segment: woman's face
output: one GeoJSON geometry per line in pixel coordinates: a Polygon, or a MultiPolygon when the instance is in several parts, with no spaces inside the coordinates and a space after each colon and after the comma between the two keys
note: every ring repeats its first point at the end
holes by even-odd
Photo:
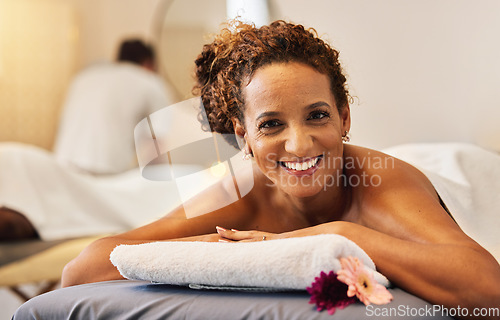
{"type": "Polygon", "coordinates": [[[256,163],[265,175],[277,186],[290,195],[301,197],[312,196],[331,186],[336,186],[342,170],[342,159],[343,151],[342,134],[350,128],[350,115],[348,106],[339,114],[334,97],[330,89],[330,83],[327,76],[304,64],[292,62],[267,65],[257,70],[247,86],[243,90],[245,101],[244,126],[235,120],[236,135],[244,136],[248,149],[253,153],[256,163]]]}

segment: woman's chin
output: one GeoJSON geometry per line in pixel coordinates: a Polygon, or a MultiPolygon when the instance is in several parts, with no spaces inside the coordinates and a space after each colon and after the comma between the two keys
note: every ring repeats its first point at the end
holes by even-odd
{"type": "Polygon", "coordinates": [[[283,192],[291,196],[298,198],[306,198],[314,196],[324,190],[321,186],[310,187],[312,186],[278,186],[283,192]]]}
{"type": "Polygon", "coordinates": [[[291,196],[299,198],[305,198],[314,196],[326,190],[327,186],[322,183],[324,179],[320,179],[314,175],[310,175],[298,176],[286,174],[281,173],[281,175],[272,175],[271,177],[267,176],[273,183],[273,187],[277,188],[281,191],[291,196]]]}

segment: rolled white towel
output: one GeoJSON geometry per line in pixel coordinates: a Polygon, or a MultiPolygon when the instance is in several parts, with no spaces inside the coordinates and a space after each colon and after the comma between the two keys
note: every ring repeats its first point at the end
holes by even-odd
{"type": "Polygon", "coordinates": [[[115,248],[109,258],[125,278],[179,285],[197,284],[224,287],[251,287],[281,289],[294,289],[303,290],[310,285],[321,272],[337,271],[341,270],[340,258],[350,256],[359,258],[366,268],[372,271],[376,282],[386,286],[390,285],[386,277],[376,271],[374,263],[364,251],[352,241],[342,236],[333,234],[324,234],[312,236],[253,242],[222,243],[218,242],[156,242],[137,245],[121,245],[115,248]]]}

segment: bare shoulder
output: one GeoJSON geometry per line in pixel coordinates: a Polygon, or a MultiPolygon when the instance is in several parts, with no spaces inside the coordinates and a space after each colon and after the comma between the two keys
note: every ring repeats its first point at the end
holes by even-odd
{"type": "Polygon", "coordinates": [[[431,183],[424,174],[410,164],[379,151],[346,144],[344,159],[344,165],[347,178],[352,191],[352,215],[355,222],[365,226],[401,239],[427,243],[446,243],[467,242],[471,241],[461,230],[442,206],[435,190],[431,183]]]}
{"type": "Polygon", "coordinates": [[[344,166],[347,176],[356,176],[351,178],[352,182],[356,182],[357,176],[366,178],[360,181],[360,185],[366,194],[373,193],[378,193],[397,188],[402,188],[406,187],[429,193],[434,199],[439,199],[429,179],[418,169],[406,162],[377,150],[351,145],[346,145],[344,155],[344,166]]]}
{"type": "Polygon", "coordinates": [[[423,173],[413,166],[403,161],[379,151],[362,147],[351,145],[346,145],[344,155],[344,168],[349,184],[355,192],[355,195],[361,196],[364,202],[382,200],[387,196],[394,197],[409,197],[426,195],[439,204],[439,199],[431,183],[423,173]]]}
{"type": "Polygon", "coordinates": [[[396,186],[401,187],[405,186],[427,191],[437,199],[437,196],[432,185],[425,175],[419,170],[413,166],[401,160],[377,150],[351,145],[346,145],[344,155],[344,166],[347,175],[361,176],[371,179],[363,184],[365,192],[379,192],[386,188],[392,189],[396,186]]]}

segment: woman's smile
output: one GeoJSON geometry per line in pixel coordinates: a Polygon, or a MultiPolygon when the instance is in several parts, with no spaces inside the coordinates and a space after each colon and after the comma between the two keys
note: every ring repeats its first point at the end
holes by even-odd
{"type": "Polygon", "coordinates": [[[309,158],[297,161],[278,161],[279,165],[288,173],[292,175],[298,176],[302,176],[313,175],[319,167],[321,160],[323,156],[321,155],[311,158],[309,158]]]}

